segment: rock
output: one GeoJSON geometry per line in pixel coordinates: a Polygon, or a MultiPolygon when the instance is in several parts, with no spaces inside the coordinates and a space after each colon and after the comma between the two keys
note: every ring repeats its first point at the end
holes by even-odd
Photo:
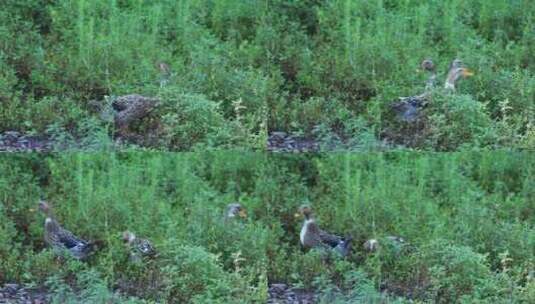
{"type": "Polygon", "coordinates": [[[296,153],[305,152],[318,152],[320,147],[318,143],[313,139],[308,138],[296,135],[289,135],[284,132],[277,131],[271,133],[268,138],[267,146],[267,150],[273,152],[292,152],[296,153]]]}
{"type": "Polygon", "coordinates": [[[275,131],[277,132],[272,132],[271,134],[272,138],[277,139],[281,139],[283,140],[286,136],[287,138],[287,133],[285,132],[279,131],[275,131]]]}
{"type": "Polygon", "coordinates": [[[267,304],[309,304],[316,303],[317,299],[316,294],[312,291],[291,287],[286,284],[282,283],[275,283],[270,285],[268,290],[269,298],[267,304]]]}
{"type": "Polygon", "coordinates": [[[4,290],[11,294],[13,294],[17,293],[17,292],[20,287],[20,285],[14,283],[4,284],[4,290]]]}
{"type": "Polygon", "coordinates": [[[20,133],[16,131],[6,131],[5,133],[4,131],[4,136],[8,138],[16,138],[20,136],[20,133]]]}

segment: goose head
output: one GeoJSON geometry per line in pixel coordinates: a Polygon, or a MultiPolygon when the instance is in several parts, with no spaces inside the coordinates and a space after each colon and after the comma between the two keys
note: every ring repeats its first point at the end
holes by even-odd
{"type": "Polygon", "coordinates": [[[463,63],[462,60],[458,59],[454,59],[451,63],[449,67],[450,70],[454,68],[458,68],[463,67],[463,63]]]}
{"type": "Polygon", "coordinates": [[[420,66],[423,71],[432,72],[434,72],[436,69],[434,63],[431,59],[426,59],[424,60],[423,60],[420,66]]]}
{"type": "Polygon", "coordinates": [[[247,213],[244,207],[239,203],[232,203],[228,205],[227,206],[225,216],[226,219],[230,219],[238,217],[242,218],[246,218],[247,217],[247,213]]]}
{"type": "Polygon", "coordinates": [[[303,205],[299,207],[298,211],[299,212],[295,214],[296,217],[300,217],[302,216],[307,220],[313,219],[313,213],[312,208],[308,205],[303,205]]]}
{"type": "Polygon", "coordinates": [[[427,90],[431,90],[435,85],[436,75],[436,67],[434,63],[431,59],[426,59],[424,60],[423,60],[420,66],[420,70],[418,71],[422,71],[430,73],[430,75],[427,81],[426,80],[426,85],[425,89],[427,90]]]}
{"type": "Polygon", "coordinates": [[[124,231],[122,235],[122,239],[125,243],[130,244],[132,244],[136,238],[135,234],[129,231],[124,231]]]}
{"type": "Polygon", "coordinates": [[[45,214],[46,217],[45,222],[45,230],[52,233],[59,230],[60,227],[56,220],[54,219],[50,205],[47,201],[43,200],[40,200],[38,204],[38,208],[41,212],[45,214]]]}
{"type": "Polygon", "coordinates": [[[50,206],[47,201],[43,200],[40,200],[38,204],[38,209],[46,215],[48,216],[50,213],[50,206]]]}
{"type": "Polygon", "coordinates": [[[458,59],[455,59],[450,65],[450,69],[447,76],[445,84],[445,89],[453,91],[455,90],[455,83],[461,78],[466,78],[474,75],[474,73],[468,69],[464,67],[462,61],[458,59]]]}

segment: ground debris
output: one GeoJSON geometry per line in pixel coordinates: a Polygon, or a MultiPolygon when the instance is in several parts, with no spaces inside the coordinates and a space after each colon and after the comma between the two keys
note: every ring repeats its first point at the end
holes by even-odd
{"type": "Polygon", "coordinates": [[[307,290],[300,288],[292,287],[286,284],[282,283],[274,283],[269,285],[268,293],[269,297],[268,298],[267,304],[310,304],[317,303],[317,296],[314,291],[307,290]]]}
{"type": "Polygon", "coordinates": [[[0,152],[21,152],[25,151],[34,152],[48,152],[54,149],[54,141],[45,137],[39,136],[33,136],[25,134],[15,131],[7,131],[0,134],[0,152]]]}
{"type": "Polygon", "coordinates": [[[42,304],[51,303],[51,297],[44,288],[40,287],[29,287],[13,283],[7,283],[9,284],[4,284],[4,286],[0,288],[0,304],[8,303],[11,304],[42,304]]]}
{"type": "Polygon", "coordinates": [[[268,137],[267,146],[267,150],[271,152],[293,152],[297,153],[304,152],[319,152],[320,148],[320,145],[317,141],[313,139],[295,135],[290,135],[285,132],[272,132],[268,137]]]}

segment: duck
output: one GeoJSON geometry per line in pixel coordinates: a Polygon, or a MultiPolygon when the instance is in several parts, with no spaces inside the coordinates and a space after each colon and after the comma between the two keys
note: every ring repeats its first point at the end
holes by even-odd
{"type": "Polygon", "coordinates": [[[421,70],[429,73],[430,75],[426,81],[425,92],[419,95],[407,97],[400,97],[398,101],[392,104],[392,108],[397,115],[400,120],[408,122],[412,122],[418,119],[420,115],[420,109],[424,107],[427,104],[431,90],[435,87],[436,79],[436,68],[434,62],[430,59],[426,59],[422,61],[420,66],[421,70]]]}
{"type": "Polygon", "coordinates": [[[123,240],[130,249],[130,259],[135,262],[139,261],[143,258],[151,258],[156,256],[157,252],[152,244],[149,240],[145,239],[139,238],[132,232],[127,230],[123,232],[122,237],[123,240]]]}
{"type": "Polygon", "coordinates": [[[240,218],[245,218],[247,217],[247,213],[245,208],[239,203],[238,202],[234,202],[227,205],[224,216],[225,221],[227,221],[235,219],[239,217],[240,218]]]}
{"type": "Polygon", "coordinates": [[[53,215],[51,208],[48,202],[40,199],[39,204],[39,210],[45,214],[44,233],[44,240],[47,245],[52,248],[56,255],[63,256],[67,253],[77,260],[84,260],[92,254],[96,249],[96,243],[84,240],[76,236],[71,232],[61,226],[53,215]]]}
{"type": "Polygon", "coordinates": [[[455,85],[457,81],[461,78],[466,78],[474,75],[474,73],[470,70],[469,69],[464,67],[463,62],[459,59],[454,59],[450,65],[449,69],[444,86],[444,87],[447,91],[454,92],[455,90],[455,85]]]}
{"type": "Polygon", "coordinates": [[[317,248],[333,250],[345,258],[350,253],[351,237],[347,237],[345,238],[331,234],[321,229],[318,225],[314,217],[313,212],[311,207],[307,205],[302,205],[299,209],[299,211],[296,215],[296,217],[304,216],[304,222],[300,234],[300,243],[304,249],[308,249],[317,248]]]}

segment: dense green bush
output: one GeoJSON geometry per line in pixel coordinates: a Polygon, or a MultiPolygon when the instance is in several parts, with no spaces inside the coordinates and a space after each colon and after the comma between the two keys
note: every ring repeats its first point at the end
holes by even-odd
{"type": "Polygon", "coordinates": [[[470,147],[484,147],[489,146],[496,142],[497,133],[491,119],[486,112],[484,106],[479,103],[468,96],[456,95],[444,95],[434,97],[431,109],[428,109],[430,117],[428,122],[429,126],[428,143],[440,150],[456,150],[464,145],[470,147]]]}

